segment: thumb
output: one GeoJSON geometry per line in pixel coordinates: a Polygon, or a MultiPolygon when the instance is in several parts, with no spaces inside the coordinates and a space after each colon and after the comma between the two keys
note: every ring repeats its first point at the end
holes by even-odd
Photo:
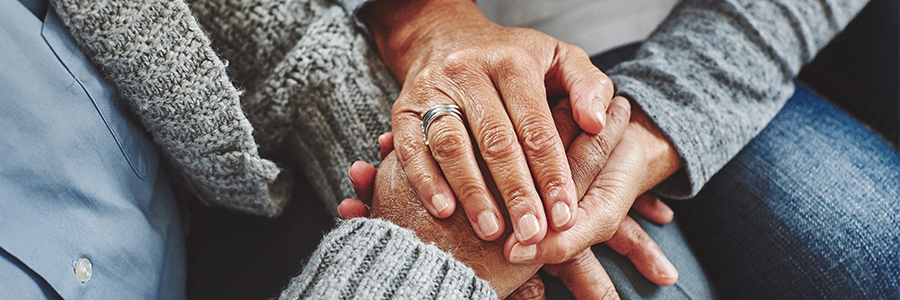
{"type": "Polygon", "coordinates": [[[574,121],[586,132],[596,134],[600,133],[606,124],[605,113],[614,93],[615,88],[610,78],[594,66],[585,51],[575,46],[562,43],[558,48],[557,64],[551,68],[548,86],[551,93],[563,89],[570,99],[572,105],[574,121]]]}

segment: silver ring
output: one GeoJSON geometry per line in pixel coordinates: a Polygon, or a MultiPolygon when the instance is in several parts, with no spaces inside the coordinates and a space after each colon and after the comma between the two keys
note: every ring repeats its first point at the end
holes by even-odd
{"type": "Polygon", "coordinates": [[[433,107],[426,111],[423,115],[422,126],[423,140],[426,146],[428,146],[429,142],[427,137],[427,133],[432,122],[436,120],[440,117],[446,115],[450,115],[455,117],[461,121],[463,120],[463,115],[461,110],[458,105],[452,104],[440,104],[433,107]]]}

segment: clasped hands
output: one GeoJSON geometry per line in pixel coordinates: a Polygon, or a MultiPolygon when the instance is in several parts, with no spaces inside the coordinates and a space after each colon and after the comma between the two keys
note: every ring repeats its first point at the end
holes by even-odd
{"type": "Polygon", "coordinates": [[[618,252],[628,256],[649,280],[665,285],[673,284],[678,274],[653,242],[626,213],[630,208],[661,224],[671,220],[671,210],[651,195],[635,198],[676,171],[681,163],[670,144],[638,108],[632,116],[627,99],[612,96],[613,88],[608,78],[591,64],[586,54],[578,48],[527,29],[505,28],[487,21],[471,1],[444,0],[402,1],[378,0],[361,9],[360,18],[368,25],[387,64],[404,85],[392,112],[393,135],[380,138],[383,154],[396,146],[395,152],[386,155],[378,175],[371,166],[356,163],[350,173],[360,199],[371,200],[371,213],[360,202],[346,201],[341,205],[342,216],[365,215],[382,218],[414,230],[425,242],[433,242],[476,270],[477,275],[489,281],[501,297],[507,295],[529,278],[543,264],[557,264],[544,269],[561,277],[578,298],[594,298],[616,292],[588,247],[604,241],[618,252]],[[421,113],[442,102],[460,105],[467,123],[451,118],[437,119],[429,133],[430,148],[422,143],[421,113]],[[551,111],[547,97],[569,96],[551,111]],[[504,242],[490,242],[507,235],[504,242]],[[454,208],[458,200],[464,210],[454,208]]]}

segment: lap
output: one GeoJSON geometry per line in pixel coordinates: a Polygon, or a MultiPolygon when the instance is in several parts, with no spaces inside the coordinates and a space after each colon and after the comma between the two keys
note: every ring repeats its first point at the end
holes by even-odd
{"type": "MultiPolygon", "coordinates": [[[[675,285],[666,287],[657,285],[644,277],[634,266],[628,258],[617,253],[610,248],[602,244],[593,245],[592,250],[611,279],[620,297],[624,299],[714,299],[714,293],[704,272],[681,233],[676,222],[663,225],[656,224],[632,213],[631,215],[660,247],[662,251],[679,272],[679,278],[675,285]]],[[[561,281],[550,275],[541,273],[546,289],[547,299],[575,299],[564,286],[561,281]]]]}
{"type": "Polygon", "coordinates": [[[710,181],[695,199],[672,203],[683,232],[720,294],[728,298],[802,298],[876,299],[897,298],[900,294],[896,278],[900,278],[900,229],[900,173],[900,158],[891,148],[861,125],[802,87],[797,91],[774,120],[710,181]]]}

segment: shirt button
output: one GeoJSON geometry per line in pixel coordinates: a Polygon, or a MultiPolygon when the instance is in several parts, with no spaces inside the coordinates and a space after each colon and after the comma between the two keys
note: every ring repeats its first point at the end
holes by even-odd
{"type": "Polygon", "coordinates": [[[78,280],[83,283],[89,281],[92,275],[92,265],[90,261],[86,258],[81,258],[76,261],[75,266],[75,273],[78,280]]]}

